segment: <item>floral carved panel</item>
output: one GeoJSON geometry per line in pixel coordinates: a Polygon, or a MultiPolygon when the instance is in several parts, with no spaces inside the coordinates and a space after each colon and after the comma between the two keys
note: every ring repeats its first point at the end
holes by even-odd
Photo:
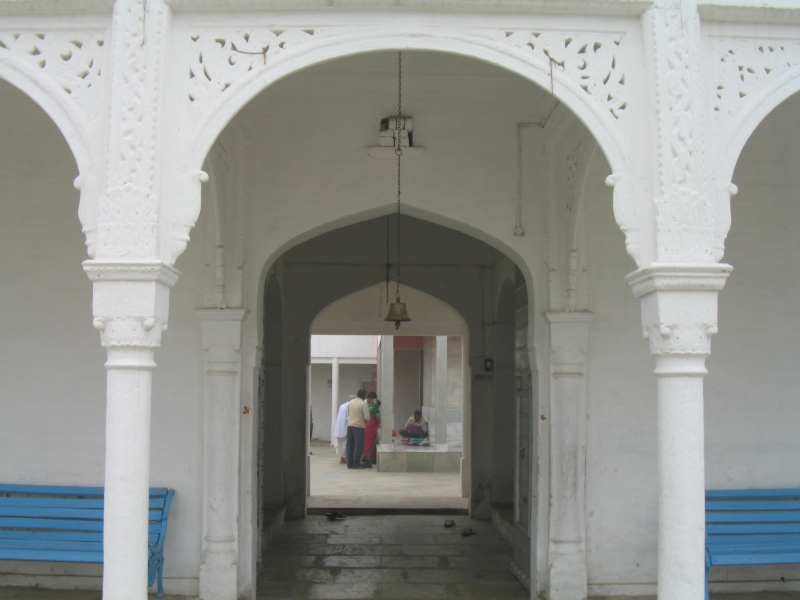
{"type": "Polygon", "coordinates": [[[0,32],[0,56],[7,55],[23,61],[41,72],[43,76],[55,82],[61,91],[78,104],[88,119],[93,121],[100,111],[101,81],[104,72],[105,36],[100,32],[0,32]]]}
{"type": "Polygon", "coordinates": [[[567,34],[552,32],[508,31],[501,33],[500,42],[525,52],[542,65],[545,70],[563,74],[568,79],[576,83],[586,93],[607,110],[614,119],[619,119],[625,114],[628,104],[625,82],[625,75],[619,49],[623,39],[623,34],[567,34]]]}
{"type": "MultiPolygon", "coordinates": [[[[628,107],[628,98],[620,48],[624,36],[620,34],[599,33],[585,34],[568,34],[560,32],[547,32],[474,29],[446,29],[426,28],[414,33],[419,36],[447,38],[490,46],[531,63],[560,81],[568,80],[599,104],[609,117],[615,120],[622,118],[628,107]]],[[[202,112],[207,104],[223,96],[229,89],[254,76],[279,60],[311,45],[322,45],[335,41],[392,35],[397,32],[378,28],[331,27],[304,29],[267,29],[212,31],[191,33],[188,96],[190,111],[202,112]]]]}
{"type": "Polygon", "coordinates": [[[715,120],[718,126],[728,117],[736,115],[746,106],[753,95],[794,68],[800,72],[800,40],[765,40],[738,38],[716,38],[712,40],[714,77],[711,82],[713,86],[713,108],[715,120]]]}

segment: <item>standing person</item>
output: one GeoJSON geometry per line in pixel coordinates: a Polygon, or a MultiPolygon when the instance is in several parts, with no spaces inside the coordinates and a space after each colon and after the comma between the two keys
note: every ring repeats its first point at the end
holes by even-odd
{"type": "Polygon", "coordinates": [[[340,458],[340,464],[346,464],[347,425],[348,417],[348,402],[357,397],[354,395],[350,395],[347,402],[343,403],[339,408],[334,429],[334,443],[336,451],[336,455],[340,458]]]}
{"type": "Polygon", "coordinates": [[[376,391],[370,391],[367,397],[370,417],[365,426],[365,433],[364,450],[361,459],[362,464],[366,468],[372,468],[377,461],[377,457],[376,452],[380,428],[381,418],[379,408],[381,404],[377,397],[376,391]]]}
{"type": "Polygon", "coordinates": [[[365,400],[367,392],[363,388],[357,391],[357,397],[352,400],[348,403],[347,442],[347,465],[349,469],[358,469],[363,468],[360,463],[363,450],[364,440],[364,430],[366,423],[369,418],[369,412],[368,405],[365,400]]]}

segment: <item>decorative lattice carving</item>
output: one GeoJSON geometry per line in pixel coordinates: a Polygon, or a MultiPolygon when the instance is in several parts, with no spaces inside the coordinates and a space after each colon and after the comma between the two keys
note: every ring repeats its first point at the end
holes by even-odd
{"type": "Polygon", "coordinates": [[[714,41],[714,54],[717,61],[715,67],[716,76],[713,80],[715,101],[713,107],[717,118],[737,112],[746,102],[747,97],[792,68],[800,66],[800,41],[762,41],[750,39],[719,38],[714,41]]]}
{"type": "Polygon", "coordinates": [[[38,33],[0,32],[0,52],[10,53],[39,69],[46,75],[54,79],[62,90],[78,103],[90,119],[96,118],[99,107],[98,97],[104,52],[104,36],[99,33],[85,32],[56,32],[38,33]]]}
{"type": "Polygon", "coordinates": [[[615,119],[620,119],[627,107],[625,80],[625,74],[619,56],[619,48],[623,39],[623,35],[601,34],[578,34],[572,35],[553,32],[507,31],[503,33],[506,43],[529,52],[544,65],[545,70],[553,68],[555,73],[561,72],[569,79],[575,82],[596,101],[607,109],[615,119]]]}
{"type": "MultiPolygon", "coordinates": [[[[552,69],[557,78],[568,77],[612,114],[612,118],[619,119],[627,108],[625,74],[620,62],[619,48],[623,38],[621,34],[569,34],[549,32],[490,30],[449,31],[445,30],[433,30],[420,33],[435,36],[469,37],[520,54],[533,61],[538,62],[541,69],[548,72],[552,69]]],[[[247,77],[248,72],[265,68],[280,54],[307,43],[342,36],[358,36],[358,28],[326,28],[317,29],[254,30],[250,32],[204,33],[191,35],[192,60],[189,71],[189,100],[192,106],[199,106],[206,100],[218,97],[238,81],[247,77]]]]}
{"type": "Polygon", "coordinates": [[[202,34],[192,35],[192,56],[189,75],[190,81],[188,94],[190,103],[199,105],[205,100],[219,96],[238,80],[243,79],[249,71],[266,66],[275,56],[288,49],[311,39],[315,30],[288,29],[290,30],[257,30],[252,33],[244,32],[216,35],[202,34]]]}

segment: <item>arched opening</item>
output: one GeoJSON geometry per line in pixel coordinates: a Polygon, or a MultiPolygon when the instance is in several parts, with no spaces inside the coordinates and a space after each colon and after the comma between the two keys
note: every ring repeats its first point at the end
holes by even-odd
{"type": "MultiPolygon", "coordinates": [[[[260,488],[282,487],[287,519],[302,517],[308,513],[373,509],[408,511],[409,509],[442,510],[452,506],[432,503],[431,498],[405,488],[424,486],[423,477],[453,479],[446,496],[469,501],[456,506],[468,506],[471,517],[490,519],[495,494],[493,484],[493,438],[511,439],[511,447],[522,444],[529,453],[537,446],[524,439],[531,435],[531,387],[529,377],[516,393],[513,382],[504,399],[512,407],[498,415],[494,406],[494,348],[498,340],[506,356],[515,354],[515,330],[526,329],[526,315],[518,326],[516,304],[511,304],[511,335],[494,337],[495,281],[502,281],[509,270],[515,278],[510,297],[512,303],[520,301],[519,312],[527,315],[525,279],[514,273],[514,262],[487,244],[456,231],[409,216],[401,216],[403,236],[407,242],[402,271],[401,295],[413,320],[395,331],[393,323],[386,323],[386,221],[394,233],[394,216],[370,219],[320,235],[291,248],[277,260],[268,279],[264,304],[270,302],[271,287],[278,279],[283,299],[283,360],[280,379],[283,382],[282,408],[267,408],[263,423],[271,414],[281,414],[281,486],[272,486],[270,478],[278,475],[262,469],[260,488]],[[400,430],[406,424],[407,413],[381,412],[383,438],[374,473],[348,472],[333,457],[329,439],[320,444],[311,440],[309,409],[314,404],[314,431],[329,432],[333,414],[327,420],[319,417],[324,411],[331,413],[331,388],[316,383],[344,378],[345,354],[334,357],[341,361],[337,377],[333,377],[332,351],[314,350],[313,334],[323,337],[371,335],[375,345],[384,344],[384,351],[373,347],[379,397],[386,401],[386,371],[379,361],[391,359],[392,398],[385,405],[388,409],[400,404],[399,372],[402,363],[394,355],[405,350],[417,349],[411,341],[421,340],[423,356],[435,357],[435,360],[421,361],[417,353],[417,369],[436,369],[435,384],[438,389],[439,373],[445,372],[445,404],[438,404],[427,399],[423,390],[421,410],[431,425],[431,447],[437,459],[458,455],[454,465],[458,470],[444,468],[438,473],[433,461],[429,473],[399,472],[397,453],[402,452],[408,466],[419,455],[412,449],[398,449],[386,435],[392,429],[400,430]],[[330,478],[339,477],[338,495],[331,492],[330,478]],[[386,483],[390,477],[407,476],[406,483],[386,483]],[[351,241],[377,238],[374,243],[361,243],[354,250],[351,241]],[[449,386],[461,385],[459,393],[447,394],[449,386]],[[313,397],[322,387],[325,397],[319,402],[313,397]],[[440,339],[444,343],[444,363],[440,363],[440,339]],[[527,403],[520,403],[522,388],[527,392],[527,403]],[[455,397],[463,402],[462,407],[450,403],[455,397]],[[314,495],[315,486],[327,491],[314,495]],[[362,477],[360,484],[349,480],[362,477]]],[[[531,542],[527,528],[532,497],[529,487],[536,484],[528,474],[515,483],[515,473],[528,472],[529,463],[511,459],[508,501],[523,527],[511,523],[510,543],[522,546],[520,568],[529,578],[531,542]]],[[[275,575],[270,569],[276,549],[266,547],[264,585],[270,585],[275,575]]],[[[263,349],[278,341],[265,327],[263,349]]],[[[340,400],[336,408],[352,393],[337,387],[340,400]]],[[[267,377],[260,387],[264,391],[275,386],[267,377]]],[[[277,428],[262,428],[261,436],[270,436],[277,428]]],[[[430,382],[430,374],[423,373],[417,384],[430,382]]],[[[520,347],[527,368],[527,349],[520,347]]],[[[434,492],[435,502],[448,500],[434,492]]],[[[390,295],[394,293],[394,281],[389,278],[390,295]]],[[[267,407],[266,397],[260,397],[260,406],[267,407]]],[[[508,547],[510,563],[515,553],[508,547]]],[[[275,313],[265,305],[264,314],[275,313]]],[[[390,263],[396,262],[390,249],[390,263]]]]}
{"type": "MultiPolygon", "coordinates": [[[[466,363],[469,356],[469,331],[465,319],[450,306],[434,297],[407,285],[402,287],[402,299],[413,311],[413,320],[396,329],[394,323],[385,321],[389,306],[385,281],[337,300],[321,311],[311,325],[311,372],[309,382],[309,402],[314,418],[313,446],[308,507],[318,513],[336,508],[423,509],[467,509],[469,463],[462,469],[464,438],[471,433],[463,431],[466,389],[471,384],[466,363]],[[347,445],[345,423],[339,423],[338,439],[334,427],[341,406],[353,397],[359,388],[376,392],[381,404],[377,421],[365,430],[364,463],[376,472],[368,474],[370,493],[366,498],[356,494],[365,475],[341,470],[347,445]],[[415,411],[420,411],[420,427],[426,428],[427,438],[412,441],[403,433],[410,425],[415,411]],[[331,446],[340,448],[338,462],[331,446]],[[369,452],[370,443],[376,443],[375,452],[369,452]]],[[[393,295],[396,284],[391,280],[388,285],[393,295]]],[[[416,228],[411,220],[410,234],[414,234],[416,228]]]]}
{"type": "MultiPolygon", "coordinates": [[[[547,324],[543,311],[534,312],[534,304],[555,309],[568,294],[569,253],[584,231],[565,218],[548,216],[571,211],[583,174],[589,166],[608,175],[608,163],[584,157],[592,137],[581,123],[561,107],[554,114],[551,96],[526,80],[488,64],[453,54],[408,51],[404,56],[404,113],[414,118],[414,147],[425,150],[402,160],[403,285],[413,287],[453,307],[468,322],[469,348],[464,372],[472,378],[463,395],[472,408],[463,415],[463,429],[474,434],[479,426],[485,448],[470,448],[478,437],[464,436],[463,456],[471,461],[463,479],[462,496],[467,497],[472,517],[490,519],[495,498],[493,441],[499,434],[514,453],[502,468],[513,471],[509,540],[520,549],[512,554],[521,579],[530,585],[537,548],[547,547],[547,507],[539,502],[538,485],[548,477],[547,464],[536,460],[539,432],[550,424],[533,418],[538,412],[538,398],[548,393],[548,380],[538,381],[537,355],[528,340],[536,336],[547,347],[547,324]],[[508,353],[526,358],[513,373],[510,420],[497,426],[493,415],[498,344],[503,343],[501,367],[508,369],[508,353]],[[502,281],[514,281],[513,337],[494,333],[502,281]],[[517,216],[521,210],[524,235],[515,235],[517,216]],[[493,271],[502,263],[503,278],[493,271]]],[[[243,368],[263,362],[257,352],[266,352],[264,294],[272,274],[280,284],[283,306],[281,385],[285,402],[280,411],[280,471],[274,473],[288,519],[305,517],[308,493],[310,415],[296,406],[308,406],[308,366],[313,362],[308,341],[316,315],[335,300],[386,281],[386,215],[395,212],[397,163],[372,150],[380,141],[380,120],[396,110],[396,52],[357,55],[311,67],[274,84],[244,107],[218,139],[208,157],[220,183],[202,192],[216,195],[221,218],[206,217],[209,239],[205,287],[222,295],[222,306],[245,306],[251,313],[243,322],[243,368]]],[[[245,499],[270,486],[262,469],[253,468],[243,442],[241,494],[245,499]]],[[[394,265],[395,216],[389,217],[389,263],[394,265]]],[[[240,553],[244,555],[249,519],[240,514],[240,553]]],[[[242,394],[243,410],[249,409],[248,394],[260,395],[245,379],[242,394]]],[[[592,178],[593,187],[600,181],[603,203],[610,194],[600,179],[592,178]]],[[[257,441],[263,429],[256,426],[245,434],[257,441]]],[[[498,503],[504,506],[509,496],[506,476],[504,496],[498,503]]],[[[206,294],[208,304],[214,305],[213,293],[206,294]]],[[[261,424],[272,415],[257,415],[261,424]]],[[[609,202],[602,209],[611,216],[609,202]]]]}

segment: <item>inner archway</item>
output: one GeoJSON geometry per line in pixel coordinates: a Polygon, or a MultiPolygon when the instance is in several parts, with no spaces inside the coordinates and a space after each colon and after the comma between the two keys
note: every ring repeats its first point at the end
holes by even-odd
{"type": "MultiPolygon", "coordinates": [[[[489,519],[492,505],[517,501],[512,498],[496,498],[493,486],[493,437],[512,438],[530,435],[531,423],[517,424],[514,411],[495,425],[494,354],[498,343],[510,346],[501,350],[504,357],[515,352],[515,336],[495,336],[495,285],[515,272],[514,262],[493,247],[462,233],[414,217],[401,216],[404,245],[401,292],[413,321],[402,325],[399,333],[408,339],[424,335],[456,341],[462,352],[461,382],[463,403],[461,422],[461,486],[455,492],[467,499],[470,516],[489,519]]],[[[383,321],[386,305],[386,231],[395,232],[394,216],[383,216],[331,231],[298,245],[282,255],[272,269],[268,281],[280,283],[283,311],[283,361],[281,369],[282,397],[280,410],[270,408],[270,414],[281,414],[281,483],[273,485],[269,480],[270,474],[263,470],[261,489],[282,489],[288,517],[303,517],[310,506],[308,496],[314,485],[310,479],[312,454],[319,446],[310,446],[311,369],[316,365],[309,336],[372,335],[385,341],[393,338],[394,324],[383,321]],[[352,249],[351,240],[371,241],[352,249]]],[[[537,484],[527,475],[522,482],[527,489],[519,495],[526,503],[537,495],[527,490],[537,484]]],[[[328,432],[333,417],[322,419],[317,409],[314,430],[328,432]]],[[[457,423],[449,423],[453,407],[446,404],[444,426],[449,436],[457,423]]],[[[395,415],[394,422],[383,430],[400,429],[408,415],[395,415]]],[[[515,542],[525,546],[524,556],[530,556],[530,537],[515,542]]],[[[514,404],[513,387],[503,402],[514,404]]],[[[269,381],[263,382],[260,389],[270,389],[269,381]]],[[[389,281],[390,294],[394,294],[394,281],[389,281]]],[[[529,514],[528,505],[516,512],[529,514]]],[[[390,249],[389,265],[396,260],[390,249]]],[[[386,393],[383,384],[379,384],[379,393],[386,393]]],[[[264,338],[263,348],[273,343],[264,338]]],[[[530,420],[529,409],[522,416],[530,420]]]]}
{"type": "MultiPolygon", "coordinates": [[[[468,362],[468,326],[461,315],[445,303],[408,285],[402,287],[402,300],[413,309],[412,320],[396,330],[394,323],[385,321],[393,296],[387,293],[387,281],[338,299],[318,314],[311,325],[311,362],[309,374],[309,400],[312,428],[312,446],[309,508],[317,512],[342,508],[398,510],[443,509],[463,510],[467,508],[469,463],[464,454],[464,413],[469,409],[464,391],[470,385],[468,362]],[[346,407],[359,388],[376,392],[380,406],[374,423],[368,424],[361,465],[376,471],[366,475],[351,473],[340,466],[347,464],[346,407]],[[417,413],[426,437],[413,441],[402,434],[417,413]],[[360,493],[364,478],[368,476],[370,492],[366,497],[360,493]]],[[[391,280],[388,285],[393,295],[397,284],[391,280]]]]}

